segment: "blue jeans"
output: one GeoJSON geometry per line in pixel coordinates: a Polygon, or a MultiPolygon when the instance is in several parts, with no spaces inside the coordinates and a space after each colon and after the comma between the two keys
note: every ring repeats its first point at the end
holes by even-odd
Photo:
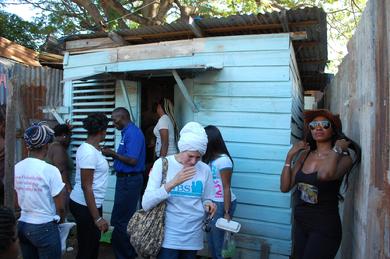
{"type": "Polygon", "coordinates": [[[134,176],[122,177],[117,177],[116,182],[114,203],[111,218],[111,224],[114,228],[111,242],[116,259],[131,259],[136,257],[136,253],[129,240],[129,236],[127,232],[127,225],[130,219],[135,212],[143,184],[143,174],[140,173],[134,176]]]}
{"type": "MultiPolygon", "coordinates": [[[[210,232],[207,235],[209,249],[211,253],[213,259],[221,259],[223,258],[221,254],[224,239],[224,235],[225,231],[216,227],[215,225],[217,220],[224,217],[224,202],[214,202],[217,206],[217,210],[215,214],[213,219],[210,224],[211,228],[210,232]]],[[[234,200],[231,204],[229,212],[229,213],[232,218],[236,207],[236,200],[234,200]]]]}
{"type": "Polygon", "coordinates": [[[195,259],[196,257],[197,251],[195,250],[181,250],[164,248],[162,247],[157,257],[157,259],[195,259]]]}
{"type": "Polygon", "coordinates": [[[61,259],[61,248],[60,237],[59,233],[58,224],[52,222],[40,224],[32,224],[21,221],[19,221],[17,226],[19,239],[22,253],[24,259],[61,259]]]}

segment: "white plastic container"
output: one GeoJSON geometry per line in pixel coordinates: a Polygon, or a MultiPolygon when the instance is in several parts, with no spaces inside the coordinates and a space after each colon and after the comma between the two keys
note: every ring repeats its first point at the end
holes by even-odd
{"type": "Polygon", "coordinates": [[[232,220],[228,221],[224,218],[219,218],[216,223],[216,227],[221,229],[235,233],[238,233],[241,227],[241,224],[238,222],[232,220]]]}

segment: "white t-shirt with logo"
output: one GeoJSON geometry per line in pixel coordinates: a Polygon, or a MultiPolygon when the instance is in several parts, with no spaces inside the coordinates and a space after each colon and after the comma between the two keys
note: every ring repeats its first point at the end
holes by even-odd
{"type": "MultiPolygon", "coordinates": [[[[214,196],[212,200],[218,202],[224,202],[224,198],[223,185],[221,177],[221,171],[225,169],[231,169],[232,171],[233,166],[232,162],[229,157],[225,154],[224,154],[209,163],[210,166],[213,179],[214,186],[215,192],[214,196]]],[[[231,201],[235,201],[236,197],[232,191],[231,189],[231,201]]]]}
{"type": "Polygon", "coordinates": [[[155,150],[157,157],[160,157],[160,153],[162,142],[161,144],[161,139],[160,130],[163,129],[167,129],[168,131],[168,145],[167,156],[172,155],[178,153],[175,141],[175,136],[173,123],[172,122],[168,115],[164,114],[165,115],[161,116],[153,130],[153,132],[156,137],[156,141],[155,150]]]}
{"type": "MultiPolygon", "coordinates": [[[[166,210],[164,239],[162,247],[171,249],[188,250],[199,250],[203,248],[203,242],[202,221],[205,215],[204,207],[204,203],[209,201],[213,198],[214,192],[212,178],[209,167],[204,163],[200,161],[195,165],[196,173],[193,178],[177,186],[168,194],[163,185],[161,188],[162,172],[162,160],[158,159],[154,164],[150,174],[148,184],[142,202],[142,206],[145,210],[149,210],[154,207],[162,201],[166,199],[167,205],[166,210]]],[[[168,163],[167,182],[173,179],[176,174],[183,169],[183,165],[178,162],[173,155],[167,157],[168,163]]]]}
{"type": "Polygon", "coordinates": [[[73,201],[85,206],[87,206],[82,188],[81,180],[80,169],[92,169],[94,170],[92,187],[96,205],[98,209],[102,206],[104,199],[107,187],[108,181],[108,174],[109,166],[107,161],[100,151],[93,146],[85,142],[77,149],[76,156],[76,170],[75,185],[70,195],[70,197],[73,201]]]}
{"type": "Polygon", "coordinates": [[[18,162],[15,166],[15,189],[17,193],[19,206],[22,208],[20,220],[27,223],[36,224],[41,224],[50,222],[54,220],[56,216],[56,208],[53,198],[61,192],[65,185],[62,181],[61,175],[58,169],[54,166],[49,164],[42,160],[30,157],[18,162]]]}

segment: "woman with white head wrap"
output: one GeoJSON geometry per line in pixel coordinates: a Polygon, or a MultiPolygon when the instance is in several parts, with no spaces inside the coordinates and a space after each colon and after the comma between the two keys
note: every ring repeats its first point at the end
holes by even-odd
{"type": "Polygon", "coordinates": [[[63,222],[65,214],[64,205],[65,191],[60,172],[57,168],[49,164],[44,161],[48,148],[48,144],[52,141],[54,132],[50,127],[43,122],[34,124],[25,131],[24,138],[26,144],[29,151],[28,157],[15,165],[15,189],[17,193],[18,204],[21,209],[21,216],[18,223],[18,232],[23,258],[61,258],[61,247],[58,227],[58,223],[63,222]]]}
{"type": "Polygon", "coordinates": [[[203,244],[202,221],[205,216],[205,211],[212,216],[215,212],[215,204],[211,202],[214,192],[211,172],[208,166],[201,161],[201,157],[206,151],[207,143],[208,139],[204,129],[199,123],[193,122],[189,122],[183,128],[180,133],[180,139],[178,143],[179,153],[166,157],[168,164],[166,183],[161,187],[162,175],[162,158],[158,159],[154,164],[149,176],[149,181],[142,202],[142,206],[144,210],[149,210],[165,200],[167,205],[165,215],[165,225],[164,240],[159,254],[158,259],[184,258],[189,259],[196,258],[197,251],[203,249],[203,244]]]}

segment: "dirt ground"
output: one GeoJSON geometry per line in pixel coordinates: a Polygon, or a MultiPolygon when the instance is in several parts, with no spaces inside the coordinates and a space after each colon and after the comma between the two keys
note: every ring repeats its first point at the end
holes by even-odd
{"type": "MultiPolygon", "coordinates": [[[[101,243],[100,245],[99,252],[99,259],[115,259],[114,252],[113,254],[112,248],[110,244],[101,243]]],[[[76,258],[77,252],[77,241],[76,244],[73,246],[74,250],[70,252],[66,252],[62,257],[62,259],[72,259],[76,258]]]]}
{"type": "MultiPolygon", "coordinates": [[[[72,259],[76,258],[77,252],[77,245],[76,228],[74,227],[70,232],[67,241],[67,248],[72,247],[74,251],[65,252],[65,253],[62,257],[62,259],[72,259]]],[[[111,244],[101,242],[100,244],[99,251],[99,259],[115,259],[115,257],[112,249],[111,244]]]]}

